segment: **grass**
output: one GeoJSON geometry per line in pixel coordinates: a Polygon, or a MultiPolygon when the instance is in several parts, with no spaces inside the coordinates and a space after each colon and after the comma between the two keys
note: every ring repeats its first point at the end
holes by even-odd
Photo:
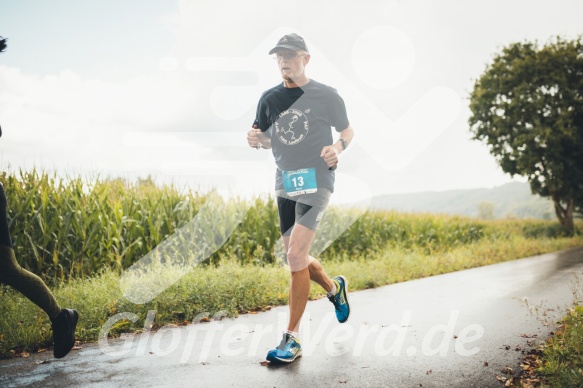
{"type": "Polygon", "coordinates": [[[557,324],[555,332],[551,332],[549,337],[542,343],[530,349],[523,358],[517,374],[507,378],[505,386],[538,388],[555,387],[565,388],[578,387],[583,387],[583,277],[578,273],[572,288],[574,298],[573,307],[569,309],[567,314],[557,324]]]}
{"type": "MultiPolygon", "coordinates": [[[[240,264],[237,257],[222,260],[220,265],[198,266],[151,302],[141,305],[132,303],[123,297],[120,287],[120,275],[115,271],[107,269],[99,276],[72,280],[55,289],[55,294],[61,305],[77,309],[81,315],[77,335],[80,341],[95,341],[102,326],[108,318],[120,312],[133,312],[141,318],[135,323],[126,321],[112,329],[112,334],[140,330],[148,310],[156,310],[156,323],[159,327],[169,323],[191,322],[199,313],[208,312],[211,316],[220,311],[225,311],[231,316],[258,310],[269,306],[286,304],[289,275],[284,268],[275,264],[259,265],[240,264]]],[[[324,264],[327,272],[332,275],[343,273],[348,276],[353,291],[499,262],[582,245],[582,237],[531,240],[524,237],[512,237],[497,241],[479,241],[439,254],[429,254],[423,249],[412,249],[397,248],[370,256],[361,256],[352,260],[325,260],[324,264]]],[[[11,288],[4,287],[0,307],[0,355],[7,356],[23,350],[33,351],[47,347],[50,339],[49,323],[44,313],[11,288]]],[[[321,298],[325,292],[315,284],[311,290],[310,299],[321,298]]]]}
{"type": "Polygon", "coordinates": [[[579,387],[583,386],[583,306],[575,306],[562,321],[557,332],[544,346],[542,350],[542,356],[539,361],[541,366],[538,372],[544,380],[542,386],[557,387],[579,387]]]}
{"type": "Polygon", "coordinates": [[[536,348],[531,349],[522,361],[520,374],[512,379],[510,386],[521,387],[583,387],[583,277],[579,273],[572,288],[574,299],[573,306],[563,318],[559,321],[555,332],[551,332],[550,337],[536,348]]]}

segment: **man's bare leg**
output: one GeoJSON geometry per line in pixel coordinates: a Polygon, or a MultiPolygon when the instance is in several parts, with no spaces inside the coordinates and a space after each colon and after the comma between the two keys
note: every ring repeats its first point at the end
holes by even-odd
{"type": "Polygon", "coordinates": [[[331,292],[333,288],[333,284],[332,280],[326,273],[323,268],[323,267],[319,261],[311,256],[309,257],[310,263],[308,267],[310,275],[310,279],[318,284],[327,292],[331,292]]]}
{"type": "MultiPolygon", "coordinates": [[[[315,258],[309,255],[309,263],[308,267],[310,275],[310,279],[318,284],[327,292],[331,292],[333,288],[333,283],[331,278],[327,274],[324,270],[322,264],[315,258]]],[[[289,249],[289,236],[283,236],[283,241],[286,253],[289,249]]]]}
{"type": "Polygon", "coordinates": [[[308,255],[310,247],[315,237],[315,232],[308,228],[296,223],[287,242],[287,257],[290,264],[291,274],[289,297],[289,302],[290,316],[288,324],[288,330],[298,332],[300,322],[306,306],[310,290],[310,280],[309,259],[308,255]]]}
{"type": "MultiPolygon", "coordinates": [[[[308,256],[309,266],[299,271],[291,272],[290,290],[289,295],[290,317],[288,330],[298,332],[301,319],[309,297],[310,285],[310,279],[318,284],[327,292],[332,291],[333,287],[332,279],[327,275],[319,261],[311,256],[308,256]]],[[[290,253],[292,256],[291,260],[302,260],[299,255],[308,255],[310,247],[315,236],[315,232],[299,224],[296,224],[291,236],[284,236],[283,240],[285,248],[288,253],[288,261],[290,261],[290,253]],[[296,238],[305,244],[300,244],[296,243],[296,238]],[[292,245],[289,241],[293,241],[292,245]],[[307,241],[310,244],[306,245],[307,241]]]]}

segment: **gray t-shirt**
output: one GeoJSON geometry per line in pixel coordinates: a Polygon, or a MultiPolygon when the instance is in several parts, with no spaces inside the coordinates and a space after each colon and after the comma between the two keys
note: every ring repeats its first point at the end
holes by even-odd
{"type": "Polygon", "coordinates": [[[305,86],[294,88],[287,88],[280,84],[264,92],[259,101],[254,125],[270,136],[273,155],[277,166],[276,177],[276,189],[283,189],[282,178],[282,171],[293,171],[306,168],[315,168],[318,187],[334,190],[335,175],[320,156],[323,147],[333,144],[332,127],[339,132],[347,128],[349,123],[344,102],[335,89],[311,79],[305,86]]]}

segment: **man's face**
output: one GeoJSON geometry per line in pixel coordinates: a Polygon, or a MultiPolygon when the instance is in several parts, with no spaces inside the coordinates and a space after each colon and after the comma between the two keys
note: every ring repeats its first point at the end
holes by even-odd
{"type": "Polygon", "coordinates": [[[284,49],[276,51],[276,58],[278,63],[279,69],[284,80],[292,82],[300,77],[304,73],[305,67],[309,59],[309,54],[301,54],[296,51],[284,49]]]}

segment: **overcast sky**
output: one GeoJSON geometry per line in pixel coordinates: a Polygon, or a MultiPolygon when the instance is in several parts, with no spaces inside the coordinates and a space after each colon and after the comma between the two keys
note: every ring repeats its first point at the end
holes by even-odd
{"type": "Polygon", "coordinates": [[[498,186],[512,180],[501,171],[483,144],[470,140],[468,96],[474,81],[482,73],[493,54],[512,42],[537,39],[542,44],[557,35],[572,39],[582,33],[582,1],[225,1],[1,0],[0,5],[0,35],[9,38],[7,51],[0,56],[0,123],[4,132],[0,144],[0,168],[40,168],[65,174],[135,177],[153,175],[159,183],[172,181],[195,188],[211,184],[234,193],[269,192],[273,189],[274,167],[270,151],[249,149],[244,136],[253,120],[260,92],[280,82],[275,62],[267,53],[282,35],[295,31],[306,38],[312,57],[306,71],[311,78],[335,87],[346,102],[349,119],[356,133],[355,141],[342,157],[338,172],[337,201],[346,201],[381,194],[498,186]]]}

